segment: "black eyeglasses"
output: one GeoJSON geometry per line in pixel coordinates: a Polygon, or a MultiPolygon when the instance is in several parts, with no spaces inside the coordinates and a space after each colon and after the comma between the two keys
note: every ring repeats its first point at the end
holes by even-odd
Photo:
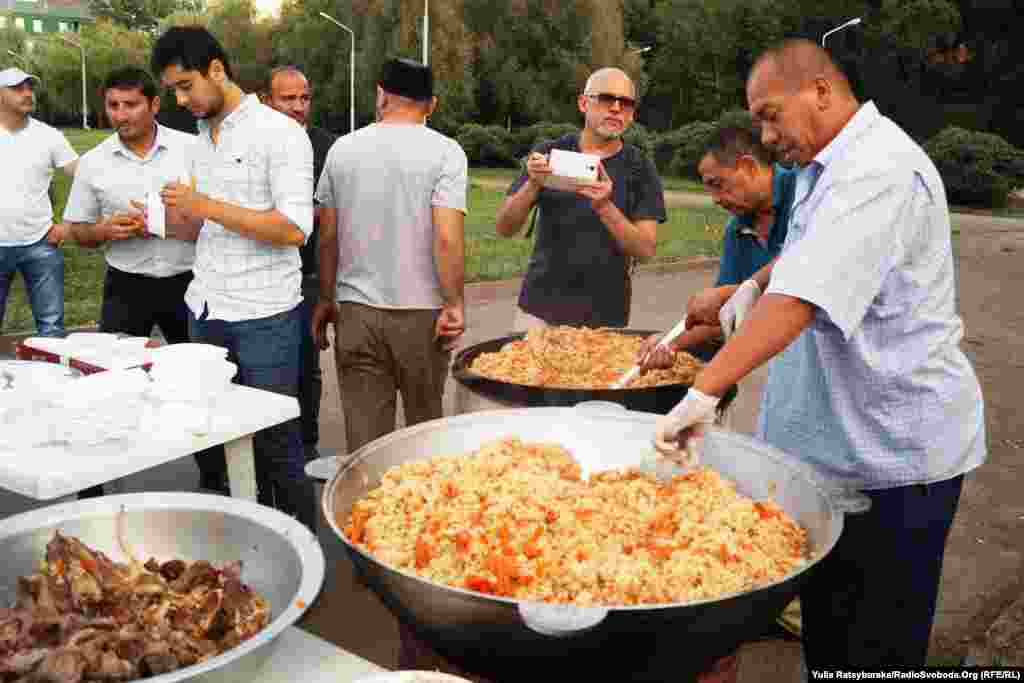
{"type": "Polygon", "coordinates": [[[636,110],[637,100],[629,97],[621,96],[605,93],[598,94],[588,94],[586,95],[590,100],[595,101],[603,107],[610,108],[617,103],[623,110],[628,111],[636,110]]]}

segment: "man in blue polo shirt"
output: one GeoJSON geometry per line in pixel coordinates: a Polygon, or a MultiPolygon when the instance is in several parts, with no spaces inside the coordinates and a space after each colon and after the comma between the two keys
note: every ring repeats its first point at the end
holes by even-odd
{"type": "MultiPolygon", "coordinates": [[[[715,287],[740,284],[777,257],[786,238],[789,213],[794,194],[795,172],[773,163],[770,151],[761,143],[759,133],[751,127],[725,126],[717,129],[710,138],[698,166],[698,172],[716,204],[733,214],[724,231],[723,249],[715,287]]],[[[659,350],[650,354],[643,366],[643,370],[672,367],[675,351],[696,348],[723,335],[719,325],[702,325],[689,329],[673,343],[671,351],[659,350]]],[[[730,426],[737,431],[754,432],[763,378],[752,377],[742,386],[730,411],[730,426]]],[[[642,359],[664,334],[660,333],[647,338],[637,357],[642,359]]]]}

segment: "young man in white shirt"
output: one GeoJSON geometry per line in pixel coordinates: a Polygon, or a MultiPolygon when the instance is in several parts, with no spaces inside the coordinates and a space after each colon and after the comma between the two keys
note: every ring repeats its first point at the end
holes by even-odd
{"type": "MultiPolygon", "coordinates": [[[[217,40],[204,27],[171,27],[155,42],[151,65],[165,87],[174,89],[178,103],[199,118],[199,136],[194,151],[191,174],[197,188],[179,182],[167,184],[160,194],[166,207],[203,222],[197,245],[193,279],[186,294],[192,340],[224,346],[239,369],[237,380],[244,385],[297,397],[301,335],[301,266],[299,249],[307,240],[313,225],[313,149],[305,130],[294,120],[260,103],[256,95],[247,95],[233,82],[230,61],[217,40]]],[[[315,531],[317,514],[311,481],[307,477],[299,421],[294,419],[255,434],[257,500],[291,514],[315,531]]]]}
{"type": "MultiPolygon", "coordinates": [[[[188,317],[184,297],[191,278],[199,224],[173,212],[166,219],[166,239],[155,238],[147,232],[143,214],[147,194],[160,190],[166,183],[180,180],[187,171],[195,136],[160,126],[155,119],[161,105],[155,82],[147,72],[136,67],[124,67],[111,72],[103,86],[106,113],[116,133],[81,157],[64,214],[73,238],[83,247],[103,247],[107,264],[99,330],[148,337],[157,324],[168,343],[188,342],[188,317]]],[[[210,458],[197,454],[202,486],[208,486],[206,473],[210,458]]],[[[80,497],[102,494],[102,486],[81,492],[80,497]]],[[[218,475],[216,467],[210,476],[218,475]]]]}
{"type": "Polygon", "coordinates": [[[38,334],[42,336],[64,336],[64,260],[59,248],[66,236],[66,225],[54,224],[49,189],[54,169],[61,168],[69,177],[74,175],[78,155],[59,131],[31,117],[35,107],[35,90],[41,81],[36,77],[14,67],[0,71],[0,156],[5,159],[0,186],[0,329],[3,323],[7,298],[15,272],[21,272],[25,282],[38,334]]]}

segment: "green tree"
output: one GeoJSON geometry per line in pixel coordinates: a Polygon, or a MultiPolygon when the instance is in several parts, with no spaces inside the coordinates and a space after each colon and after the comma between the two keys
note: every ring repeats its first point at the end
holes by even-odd
{"type": "Polygon", "coordinates": [[[106,18],[123,26],[133,29],[147,31],[155,30],[161,20],[179,11],[186,11],[197,14],[205,9],[205,0],[89,0],[89,10],[94,17],[106,18]]]}
{"type": "MultiPolygon", "coordinates": [[[[88,110],[93,121],[101,127],[105,125],[104,104],[100,90],[104,79],[117,66],[134,65],[147,68],[152,36],[106,20],[100,20],[83,26],[81,30],[71,41],[84,47],[87,67],[86,88],[88,110]]],[[[40,94],[40,114],[55,124],[77,124],[81,121],[82,97],[81,52],[77,47],[51,34],[35,39],[30,53],[32,65],[43,82],[40,94]]]]}

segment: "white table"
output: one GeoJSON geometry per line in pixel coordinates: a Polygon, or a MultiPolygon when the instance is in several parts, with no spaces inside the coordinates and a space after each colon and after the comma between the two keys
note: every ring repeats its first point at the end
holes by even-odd
{"type": "Polygon", "coordinates": [[[264,646],[220,669],[192,678],[197,683],[278,683],[286,681],[301,681],[305,683],[346,683],[367,675],[387,671],[373,663],[308,633],[292,625],[273,641],[264,646]]]}
{"type": "Polygon", "coordinates": [[[91,446],[43,446],[15,451],[5,447],[0,438],[0,487],[40,500],[50,500],[99,484],[103,484],[188,455],[212,446],[224,444],[232,496],[256,500],[253,433],[299,416],[299,405],[295,398],[233,384],[218,404],[210,433],[200,437],[181,429],[174,439],[157,438],[141,429],[135,438],[113,440],[91,446]]]}

